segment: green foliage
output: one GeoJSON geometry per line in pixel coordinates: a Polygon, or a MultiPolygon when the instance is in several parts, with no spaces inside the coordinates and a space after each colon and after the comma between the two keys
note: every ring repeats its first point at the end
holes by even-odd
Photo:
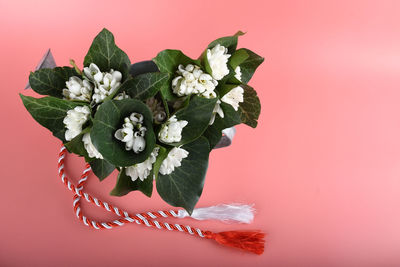
{"type": "Polygon", "coordinates": [[[29,83],[32,89],[39,94],[43,95],[47,95],[56,97],[61,98],[63,97],[62,91],[66,86],[65,82],[69,80],[70,77],[79,75],[74,68],[66,67],[57,67],[53,69],[44,68],[46,69],[40,69],[36,71],[31,73],[29,77],[29,83]]]}
{"type": "Polygon", "coordinates": [[[105,179],[107,177],[115,170],[115,166],[112,164],[103,159],[99,159],[95,158],[96,159],[91,159],[91,161],[89,162],[93,172],[99,179],[101,181],[105,179]]]}
{"type": "Polygon", "coordinates": [[[185,66],[188,64],[200,65],[200,62],[198,60],[194,60],[188,57],[178,50],[174,50],[168,49],[160,52],[153,60],[156,64],[161,72],[165,72],[173,74],[175,74],[176,70],[177,70],[179,65],[181,64],[185,66]]]}
{"type": "Polygon", "coordinates": [[[65,142],[65,133],[66,129],[63,121],[67,114],[67,111],[73,109],[77,106],[82,106],[82,103],[64,100],[58,98],[52,97],[35,98],[28,96],[20,95],[24,105],[28,111],[37,122],[48,129],[52,132],[54,136],[65,142]]]}
{"type": "Polygon", "coordinates": [[[228,36],[220,38],[217,39],[210,43],[207,48],[210,49],[211,49],[217,45],[218,44],[227,48],[228,48],[228,53],[231,54],[235,51],[237,46],[238,40],[238,36],[236,35],[232,36],[228,36]]]}
{"type": "Polygon", "coordinates": [[[223,102],[220,105],[224,113],[224,118],[221,118],[217,113],[214,123],[209,127],[207,129],[204,133],[204,135],[208,140],[210,144],[210,149],[213,149],[215,146],[220,140],[222,136],[222,130],[229,128],[233,126],[241,123],[240,111],[235,111],[233,107],[230,105],[223,102]]]}
{"type": "Polygon", "coordinates": [[[105,159],[116,166],[126,167],[138,163],[142,162],[148,158],[155,145],[155,136],[153,131],[152,118],[152,113],[143,102],[133,99],[126,99],[122,100],[110,100],[101,104],[95,115],[91,132],[91,139],[93,144],[105,159]],[[146,143],[146,147],[144,151],[136,154],[135,152],[126,150],[124,143],[116,139],[114,135],[117,130],[121,128],[125,117],[129,117],[134,112],[141,113],[144,117],[144,125],[147,129],[145,137],[146,143]]]}
{"type": "Polygon", "coordinates": [[[209,145],[207,139],[203,137],[200,137],[195,141],[181,147],[190,153],[188,157],[183,159],[180,167],[177,167],[170,175],[164,175],[160,174],[156,180],[156,187],[158,192],[162,199],[171,205],[177,207],[183,207],[190,215],[201,195],[203,189],[205,177],[208,165],[209,149],[209,145]]]}
{"type": "Polygon", "coordinates": [[[146,196],[151,197],[153,189],[153,184],[152,171],[147,178],[142,181],[139,178],[134,181],[132,181],[131,177],[127,176],[125,172],[125,168],[123,168],[119,173],[117,180],[116,186],[114,188],[110,193],[110,195],[117,196],[123,196],[133,191],[139,190],[140,191],[146,195],[146,196]]]}
{"type": "Polygon", "coordinates": [[[264,60],[264,58],[258,55],[250,50],[243,48],[238,50],[237,50],[233,56],[234,56],[235,61],[232,62],[231,60],[231,63],[232,67],[240,66],[242,75],[241,79],[244,84],[247,84],[250,80],[258,67],[264,60]],[[243,61],[243,54],[247,54],[248,55],[243,61]],[[238,59],[240,54],[240,58],[241,62],[238,59]],[[234,64],[238,64],[236,66],[232,64],[234,64]],[[238,62],[236,60],[237,60],[240,62],[238,62]]]}
{"type": "Polygon", "coordinates": [[[217,100],[216,98],[210,99],[205,98],[198,96],[193,96],[186,107],[179,110],[175,113],[178,120],[184,120],[189,123],[183,128],[182,133],[182,138],[180,142],[169,144],[171,145],[178,146],[189,143],[193,141],[199,137],[205,131],[209,124],[214,107],[217,100]]]}
{"type": "Polygon", "coordinates": [[[86,157],[85,158],[85,159],[88,163],[91,160],[84,146],[84,144],[82,140],[84,134],[89,132],[91,128],[87,127],[77,136],[70,141],[64,144],[67,149],[70,153],[74,153],[80,156],[86,157]]]}
{"type": "Polygon", "coordinates": [[[253,127],[251,128],[256,128],[256,127],[258,123],[257,121],[260,114],[261,108],[260,100],[259,99],[255,90],[251,87],[247,85],[242,85],[242,86],[244,90],[244,102],[240,103],[239,107],[241,111],[241,121],[247,125],[253,127]]]}
{"type": "Polygon", "coordinates": [[[155,96],[160,89],[166,86],[169,86],[168,80],[169,82],[170,76],[168,73],[162,73],[158,72],[156,73],[147,73],[136,76],[125,81],[121,86],[119,91],[126,91],[129,96],[135,99],[142,100],[146,100],[151,97],[155,96]]]}
{"type": "Polygon", "coordinates": [[[95,63],[99,67],[101,71],[106,72],[110,71],[112,69],[120,71],[122,74],[123,81],[129,77],[129,70],[131,63],[129,57],[120,48],[116,46],[113,34],[109,31],[107,29],[103,29],[94,39],[91,45],[87,54],[84,59],[84,66],[86,67],[90,65],[90,63],[95,63]]]}

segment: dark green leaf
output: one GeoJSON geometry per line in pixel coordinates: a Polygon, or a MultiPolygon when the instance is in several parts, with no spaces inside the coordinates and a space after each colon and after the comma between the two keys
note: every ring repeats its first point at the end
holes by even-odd
{"type": "Polygon", "coordinates": [[[240,85],[243,87],[244,91],[244,102],[240,103],[239,107],[241,111],[241,121],[246,124],[254,128],[257,126],[257,121],[260,114],[261,108],[260,100],[259,99],[255,90],[251,87],[247,85],[240,85]]]}
{"type": "Polygon", "coordinates": [[[52,132],[54,136],[65,142],[65,133],[66,129],[63,122],[64,118],[67,114],[67,111],[73,109],[77,106],[82,106],[82,103],[80,103],[64,100],[58,98],[52,97],[35,98],[27,96],[20,94],[23,103],[28,111],[37,122],[48,129],[52,132]]]}
{"type": "Polygon", "coordinates": [[[239,30],[240,31],[238,31],[233,35],[236,36],[242,36],[246,34],[246,32],[243,32],[239,30]]]}
{"type": "Polygon", "coordinates": [[[167,84],[160,89],[160,94],[163,100],[166,101],[172,101],[177,99],[178,97],[177,95],[173,94],[173,92],[171,88],[171,85],[172,79],[169,79],[167,84]]]}
{"type": "Polygon", "coordinates": [[[100,181],[104,180],[107,177],[115,170],[115,166],[103,159],[97,159],[97,158],[90,161],[90,165],[94,174],[98,177],[100,181]]]}
{"type": "Polygon", "coordinates": [[[182,138],[180,142],[171,144],[169,145],[177,146],[189,143],[201,136],[208,126],[217,100],[217,98],[209,99],[198,96],[193,96],[190,101],[188,106],[182,109],[178,110],[175,114],[178,120],[185,120],[189,123],[182,129],[182,138]]]}
{"type": "Polygon", "coordinates": [[[70,141],[64,144],[67,149],[70,153],[74,153],[80,156],[86,157],[85,158],[85,159],[88,163],[90,160],[90,158],[84,146],[84,144],[82,140],[84,134],[89,132],[91,128],[87,127],[77,136],[70,141]]]}
{"type": "Polygon", "coordinates": [[[229,128],[233,126],[241,123],[240,112],[234,110],[234,108],[230,105],[223,102],[220,105],[224,113],[224,118],[221,118],[217,113],[214,123],[210,126],[207,129],[204,133],[204,135],[208,140],[210,144],[210,149],[213,149],[215,146],[220,140],[222,136],[222,130],[229,128]]]}
{"type": "Polygon", "coordinates": [[[218,44],[227,48],[228,48],[228,52],[229,54],[233,54],[236,49],[238,40],[238,36],[236,35],[232,36],[230,36],[219,38],[210,43],[207,48],[210,49],[211,49],[217,45],[218,44]]]}
{"type": "Polygon", "coordinates": [[[161,72],[165,72],[173,74],[175,74],[177,70],[179,65],[181,64],[185,66],[188,64],[191,64],[200,65],[200,62],[198,60],[194,60],[188,57],[178,50],[172,50],[168,49],[160,52],[153,60],[156,64],[161,72]]]}
{"type": "Polygon", "coordinates": [[[255,71],[258,67],[264,60],[264,58],[256,54],[250,50],[243,48],[237,51],[237,52],[242,51],[244,51],[249,55],[248,58],[241,63],[239,64],[242,72],[241,80],[245,85],[249,82],[255,71]]]}
{"type": "Polygon", "coordinates": [[[30,73],[29,79],[29,83],[32,89],[39,94],[43,95],[47,95],[56,97],[61,98],[63,97],[62,90],[67,87],[65,82],[69,80],[70,77],[79,75],[73,68],[67,67],[57,67],[53,69],[46,68],[38,70],[30,73]]]}
{"type": "Polygon", "coordinates": [[[191,214],[202,193],[206,173],[208,165],[209,149],[209,145],[206,138],[200,137],[195,141],[181,147],[189,152],[189,156],[181,161],[181,166],[176,168],[170,175],[164,175],[160,174],[156,180],[156,184],[157,190],[162,199],[171,205],[177,207],[182,207],[187,210],[189,214],[191,214]]]}
{"type": "Polygon", "coordinates": [[[116,166],[120,166],[124,167],[133,165],[142,162],[148,158],[155,145],[155,136],[153,131],[152,118],[152,113],[143,102],[133,99],[126,99],[122,100],[109,100],[100,105],[95,115],[93,126],[91,132],[91,139],[93,144],[106,160],[116,166]],[[144,117],[144,125],[147,129],[145,137],[146,141],[146,146],[145,150],[137,154],[132,151],[127,151],[124,143],[114,137],[115,132],[122,127],[125,117],[129,117],[134,112],[141,113],[144,117]]]}
{"type": "Polygon", "coordinates": [[[153,188],[153,174],[151,173],[147,178],[142,181],[138,179],[134,181],[131,180],[131,177],[127,176],[125,172],[125,168],[123,168],[119,173],[117,180],[117,183],[113,190],[110,193],[111,195],[116,196],[122,196],[127,194],[131,192],[132,191],[138,190],[145,194],[146,196],[151,197],[153,188]]]}
{"type": "Polygon", "coordinates": [[[229,61],[231,67],[234,69],[242,63],[247,59],[249,58],[249,54],[247,53],[245,49],[239,49],[235,51],[235,52],[231,57],[229,61]]]}
{"type": "Polygon", "coordinates": [[[163,87],[169,87],[169,82],[170,75],[167,73],[153,72],[155,73],[147,73],[139,75],[125,81],[121,86],[119,90],[122,91],[126,91],[128,95],[135,99],[141,100],[145,100],[156,95],[157,92],[163,87]]]}
{"type": "MultiPolygon", "coordinates": [[[[164,109],[166,113],[168,119],[170,117],[170,113],[167,99],[165,98],[161,92],[161,90],[159,95],[162,101],[164,109]]],[[[167,88],[168,90],[169,91],[170,91],[169,86],[165,86],[162,88],[160,89],[163,90],[163,88],[167,88]]]]}
{"type": "Polygon", "coordinates": [[[99,67],[101,71],[106,72],[110,71],[112,69],[120,71],[123,75],[122,79],[124,80],[129,77],[129,69],[131,65],[129,58],[119,47],[117,47],[114,41],[114,37],[112,33],[106,29],[103,29],[94,39],[90,48],[84,60],[84,66],[86,67],[90,65],[90,63],[95,63],[99,67]]]}

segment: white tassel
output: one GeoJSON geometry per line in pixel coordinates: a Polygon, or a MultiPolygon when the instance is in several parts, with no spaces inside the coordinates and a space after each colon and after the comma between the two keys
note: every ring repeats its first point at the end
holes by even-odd
{"type": "Polygon", "coordinates": [[[255,210],[252,205],[250,205],[231,203],[233,204],[221,204],[214,206],[201,208],[197,208],[193,210],[192,215],[190,215],[184,210],[178,210],[178,217],[181,218],[190,217],[197,220],[219,220],[223,222],[230,223],[246,223],[248,224],[252,222],[254,218],[254,214],[255,210]]]}

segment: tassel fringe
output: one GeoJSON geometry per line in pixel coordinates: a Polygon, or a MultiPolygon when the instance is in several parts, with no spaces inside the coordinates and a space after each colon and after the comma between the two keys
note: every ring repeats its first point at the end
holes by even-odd
{"type": "Polygon", "coordinates": [[[192,215],[190,215],[184,210],[178,210],[178,217],[181,218],[190,217],[197,220],[217,220],[228,223],[244,223],[248,224],[252,222],[254,218],[254,214],[255,210],[252,205],[232,203],[233,204],[221,204],[214,206],[199,208],[194,209],[192,215]]]}
{"type": "Polygon", "coordinates": [[[246,251],[254,253],[259,255],[263,254],[264,250],[264,246],[265,240],[264,241],[265,234],[260,231],[229,231],[225,232],[215,233],[210,232],[206,232],[205,238],[213,239],[220,244],[226,246],[238,248],[246,251]]]}

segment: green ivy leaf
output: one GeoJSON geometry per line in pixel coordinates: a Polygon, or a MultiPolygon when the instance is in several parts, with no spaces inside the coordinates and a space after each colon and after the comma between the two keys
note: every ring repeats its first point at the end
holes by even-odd
{"type": "Polygon", "coordinates": [[[202,193],[208,164],[209,151],[209,145],[207,139],[203,137],[200,137],[195,141],[181,147],[189,152],[189,156],[181,161],[181,166],[176,168],[170,175],[164,175],[160,174],[156,180],[156,187],[159,194],[162,198],[165,201],[169,204],[176,207],[182,207],[191,214],[202,193]]]}
{"type": "Polygon", "coordinates": [[[170,76],[168,73],[162,73],[156,72],[154,73],[147,73],[136,76],[125,81],[121,86],[119,90],[122,91],[126,91],[128,95],[135,99],[142,100],[146,100],[151,97],[155,96],[158,91],[163,87],[167,86],[168,88],[170,76]]]}
{"type": "Polygon", "coordinates": [[[227,48],[228,48],[228,52],[229,54],[233,54],[236,49],[238,41],[238,35],[234,35],[232,36],[228,36],[220,38],[217,39],[210,43],[207,48],[210,49],[211,49],[217,45],[218,44],[227,48]]]}
{"type": "Polygon", "coordinates": [[[179,50],[174,50],[168,49],[160,52],[153,60],[156,64],[161,72],[166,72],[171,74],[175,74],[177,70],[179,65],[181,64],[185,66],[188,64],[200,65],[200,62],[198,60],[194,60],[188,57],[179,50]]]}
{"type": "Polygon", "coordinates": [[[247,125],[253,128],[257,128],[257,121],[259,117],[261,109],[261,106],[260,101],[255,90],[251,87],[247,85],[240,85],[243,87],[244,91],[244,102],[240,103],[239,107],[241,111],[241,121],[247,125]]]}
{"type": "Polygon", "coordinates": [[[101,71],[109,71],[112,69],[117,70],[121,72],[123,76],[123,81],[129,77],[129,69],[131,65],[129,58],[126,53],[121,50],[115,43],[113,34],[111,32],[104,28],[94,39],[91,45],[87,54],[84,59],[84,66],[86,67],[90,65],[90,63],[95,63],[99,67],[101,71]]]}
{"type": "Polygon", "coordinates": [[[117,196],[123,196],[131,192],[131,191],[135,191],[138,190],[145,194],[146,196],[151,197],[153,188],[153,181],[152,177],[153,177],[152,171],[147,178],[142,181],[138,179],[134,181],[131,180],[131,177],[127,176],[125,172],[125,168],[123,168],[119,173],[117,180],[116,186],[114,188],[110,193],[110,195],[117,196]]]}
{"type": "Polygon", "coordinates": [[[39,94],[44,95],[54,96],[55,97],[62,98],[63,96],[62,92],[65,87],[66,89],[66,81],[68,81],[70,77],[75,76],[80,76],[73,68],[67,67],[57,67],[53,69],[46,68],[38,70],[30,73],[29,79],[29,83],[32,89],[39,94]]]}
{"type": "Polygon", "coordinates": [[[242,73],[241,78],[242,83],[247,84],[250,80],[258,67],[264,60],[264,58],[258,55],[250,50],[243,48],[236,51],[240,53],[246,52],[249,56],[243,61],[239,64],[242,73]]]}
{"type": "Polygon", "coordinates": [[[208,126],[217,100],[217,98],[209,99],[198,96],[193,96],[187,106],[177,111],[175,114],[178,120],[185,120],[189,123],[182,129],[182,138],[180,142],[174,143],[168,143],[168,145],[178,146],[189,143],[201,136],[208,126]]]}
{"type": "Polygon", "coordinates": [[[234,35],[235,36],[239,36],[237,37],[242,36],[246,34],[246,32],[243,32],[241,30],[237,31],[234,35]]]}
{"type": "Polygon", "coordinates": [[[152,119],[153,121],[152,113],[146,105],[140,101],[133,99],[126,99],[122,100],[109,100],[100,105],[95,115],[91,132],[91,139],[93,144],[96,148],[109,163],[123,167],[130,166],[142,162],[148,158],[155,145],[155,136],[153,130],[152,119]],[[145,137],[146,141],[146,146],[145,150],[137,154],[132,151],[127,151],[124,143],[114,137],[115,132],[122,127],[125,117],[129,117],[134,112],[141,113],[144,117],[144,125],[147,129],[145,137]]]}
{"type": "Polygon", "coordinates": [[[91,161],[89,163],[91,167],[93,172],[99,179],[101,181],[105,179],[107,177],[115,170],[115,166],[103,159],[99,159],[95,158],[96,159],[91,159],[91,161]]]}
{"type": "Polygon", "coordinates": [[[84,146],[84,144],[82,140],[84,134],[89,132],[90,131],[90,127],[87,127],[77,136],[70,141],[64,144],[68,151],[71,153],[77,154],[77,155],[85,157],[85,159],[88,163],[91,160],[84,146]]]}
{"type": "Polygon", "coordinates": [[[235,51],[235,52],[231,57],[229,61],[230,66],[234,69],[242,63],[247,59],[249,58],[249,54],[247,53],[245,49],[239,49],[235,51]]]}
{"type": "Polygon", "coordinates": [[[226,103],[222,102],[220,105],[224,113],[224,118],[221,118],[217,113],[214,123],[210,126],[207,129],[204,133],[204,135],[208,140],[210,144],[210,149],[213,149],[215,146],[220,140],[222,136],[222,130],[229,128],[233,126],[241,123],[240,112],[234,110],[234,108],[230,105],[226,103]]]}
{"type": "Polygon", "coordinates": [[[27,96],[20,94],[22,100],[24,105],[28,111],[37,122],[48,129],[52,132],[54,136],[65,142],[65,133],[66,129],[63,122],[64,118],[67,114],[67,111],[73,109],[77,106],[82,106],[82,103],[80,103],[64,100],[58,98],[52,97],[35,98],[27,96]]]}

